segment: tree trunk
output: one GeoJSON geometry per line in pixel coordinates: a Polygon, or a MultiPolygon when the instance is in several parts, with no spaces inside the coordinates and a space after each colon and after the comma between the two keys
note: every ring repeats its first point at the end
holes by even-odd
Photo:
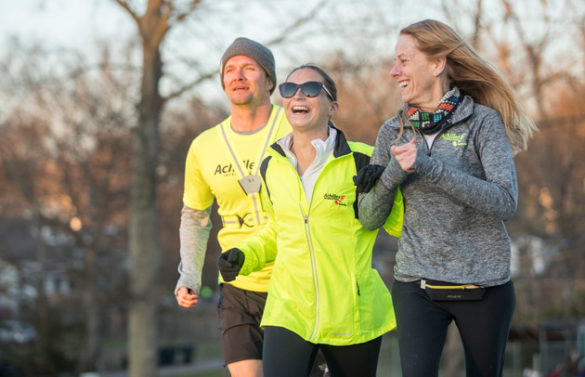
{"type": "Polygon", "coordinates": [[[161,75],[161,64],[159,46],[143,39],[143,69],[141,101],[139,105],[139,123],[136,128],[133,137],[130,230],[129,238],[130,246],[130,276],[131,298],[129,310],[129,376],[134,377],[156,377],[157,353],[157,328],[158,324],[156,280],[160,269],[160,251],[157,222],[156,174],[159,146],[159,124],[163,103],[160,98],[158,86],[161,75]]]}
{"type": "Polygon", "coordinates": [[[50,374],[55,373],[56,369],[54,364],[50,357],[50,330],[49,305],[44,285],[46,273],[46,263],[47,253],[45,241],[42,234],[42,228],[40,220],[40,216],[36,214],[34,223],[36,228],[35,232],[37,251],[37,261],[39,265],[38,277],[34,279],[35,288],[38,295],[36,302],[35,319],[38,336],[35,345],[36,356],[34,369],[50,374]]]}
{"type": "Polygon", "coordinates": [[[93,246],[86,248],[86,270],[85,268],[86,277],[83,301],[86,320],[85,323],[85,332],[84,347],[81,351],[78,363],[78,372],[95,371],[99,369],[97,363],[100,351],[101,336],[100,331],[101,307],[97,292],[97,249],[93,246]]]}

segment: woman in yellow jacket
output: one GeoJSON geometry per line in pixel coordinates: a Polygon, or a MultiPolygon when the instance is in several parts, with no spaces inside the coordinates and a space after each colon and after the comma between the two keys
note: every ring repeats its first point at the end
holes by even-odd
{"type": "MultiPolygon", "coordinates": [[[[334,127],[329,118],[338,110],[336,85],[326,72],[314,65],[303,65],[293,70],[279,87],[287,117],[294,131],[270,147],[260,169],[263,183],[262,194],[265,210],[271,214],[271,219],[265,228],[236,249],[231,249],[220,255],[219,267],[224,280],[230,281],[239,274],[246,275],[274,260],[274,267],[268,290],[268,297],[261,325],[264,329],[263,368],[265,377],[295,377],[308,375],[315,353],[321,348],[332,376],[375,376],[382,335],[396,327],[391,296],[379,275],[372,267],[372,251],[377,232],[365,229],[358,220],[356,197],[358,193],[353,178],[361,167],[367,165],[373,148],[365,144],[346,141],[342,132],[334,127]]],[[[399,194],[385,228],[392,234],[398,237],[402,224],[401,198],[399,194]]],[[[260,178],[249,176],[247,182],[252,185],[260,178]]]]}

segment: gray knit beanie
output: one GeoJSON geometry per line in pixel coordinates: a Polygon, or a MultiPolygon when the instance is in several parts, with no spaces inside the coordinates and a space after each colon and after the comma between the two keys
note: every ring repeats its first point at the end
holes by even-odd
{"type": "Polygon", "coordinates": [[[276,84],[275,61],[272,53],[268,48],[261,44],[245,37],[240,37],[235,39],[231,45],[226,50],[221,58],[220,75],[221,83],[223,89],[224,85],[223,79],[225,63],[232,57],[240,55],[249,57],[253,59],[262,67],[273,84],[273,86],[270,92],[271,93],[275,90],[276,84]]]}

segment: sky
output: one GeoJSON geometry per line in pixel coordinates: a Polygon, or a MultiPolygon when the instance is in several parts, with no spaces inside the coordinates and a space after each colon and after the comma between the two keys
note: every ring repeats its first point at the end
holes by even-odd
{"type": "MultiPolygon", "coordinates": [[[[375,54],[391,55],[399,28],[422,18],[435,18],[445,21],[441,0],[394,1],[384,0],[332,0],[319,10],[314,20],[304,28],[290,32],[286,41],[273,48],[279,77],[283,77],[293,66],[310,61],[319,63],[329,48],[336,47],[344,51],[351,51],[356,56],[369,56],[375,54]]],[[[297,18],[312,9],[321,0],[204,0],[191,20],[188,28],[173,28],[166,41],[164,54],[179,57],[175,59],[165,59],[165,68],[183,80],[188,80],[198,72],[203,74],[218,67],[221,53],[235,37],[243,35],[265,43],[276,37],[297,18]]],[[[112,0],[0,0],[0,50],[6,49],[10,38],[15,37],[23,44],[39,42],[46,47],[70,48],[90,57],[97,52],[96,41],[105,41],[112,46],[126,44],[136,33],[136,27],[128,14],[112,0]]],[[[526,7],[521,4],[543,4],[535,0],[515,0],[523,21],[535,30],[527,35],[538,37],[542,30],[538,23],[531,25],[531,19],[539,20],[538,7],[526,7]]],[[[218,80],[210,80],[200,87],[208,95],[223,101],[223,94],[218,80]]],[[[457,17],[466,12],[458,8],[453,14],[461,29],[470,28],[471,17],[457,17]]],[[[498,0],[484,1],[486,13],[498,13],[498,0]]],[[[448,0],[448,4],[458,3],[467,6],[467,14],[471,13],[475,0],[448,0]]],[[[583,17],[585,11],[570,15],[551,15],[562,21],[573,17],[583,17]]],[[[172,81],[168,77],[162,82],[163,88],[172,86],[172,81]]],[[[132,0],[137,3],[143,3],[147,0],[132,0]]],[[[550,6],[550,12],[560,8],[550,6]]],[[[549,0],[553,3],[564,0],[549,0]]],[[[176,0],[179,4],[187,0],[176,0]]]]}
{"type": "MultiPolygon", "coordinates": [[[[42,40],[46,43],[79,49],[90,48],[93,41],[101,38],[114,42],[121,35],[131,36],[136,33],[136,28],[129,16],[112,0],[0,0],[0,43],[5,43],[6,37],[15,36],[24,41],[42,40]]],[[[209,32],[194,28],[193,33],[198,33],[222,49],[240,33],[264,42],[276,35],[276,30],[286,27],[288,21],[317,4],[319,0],[249,0],[242,2],[235,0],[202,1],[203,11],[197,10],[198,18],[195,23],[209,28],[209,32]],[[203,17],[212,18],[214,22],[209,22],[203,17]]],[[[370,29],[380,32],[388,25],[405,26],[412,21],[430,17],[444,20],[441,0],[394,1],[374,0],[363,0],[358,2],[350,0],[333,0],[320,10],[317,20],[338,19],[349,28],[366,32],[370,29]],[[363,16],[375,8],[379,16],[373,19],[371,15],[363,16]],[[361,22],[360,29],[355,29],[355,24],[361,22]]],[[[530,23],[531,18],[541,18],[534,14],[540,7],[526,7],[521,4],[538,4],[537,0],[516,0],[523,22],[530,23]]],[[[320,36],[312,35],[313,39],[323,39],[320,43],[339,44],[352,41],[339,41],[339,31],[322,32],[320,36]]],[[[489,0],[484,7],[488,11],[499,8],[499,0],[489,0]]],[[[452,0],[446,3],[463,4],[472,9],[476,1],[452,0]]],[[[559,19],[567,19],[584,15],[559,15],[559,19]]],[[[456,20],[464,27],[466,16],[456,20]]],[[[550,12],[565,8],[550,6],[550,12]]],[[[369,38],[356,32],[355,38],[369,38]]],[[[143,3],[147,0],[130,0],[136,3],[143,3]]],[[[551,5],[563,0],[550,0],[551,5]]],[[[389,35],[388,42],[395,38],[389,35]]],[[[393,43],[388,43],[387,48],[391,48],[393,43]]],[[[180,4],[186,0],[176,0],[180,4]]],[[[452,11],[465,13],[459,9],[452,11]]],[[[583,3],[580,10],[585,11],[583,3]]]]}
{"type": "Polygon", "coordinates": [[[4,41],[5,37],[17,37],[22,40],[40,40],[66,47],[82,48],[96,38],[101,38],[113,35],[121,30],[129,35],[133,31],[133,27],[127,15],[111,0],[1,0],[0,5],[0,35],[4,41]]]}
{"type": "MultiPolygon", "coordinates": [[[[0,42],[5,43],[6,37],[15,37],[24,42],[41,40],[45,43],[84,50],[90,48],[93,41],[103,39],[113,42],[122,36],[130,36],[136,34],[136,28],[128,14],[112,0],[0,0],[0,42]]],[[[190,33],[197,33],[221,50],[240,34],[266,43],[301,14],[313,8],[320,1],[316,0],[248,0],[244,3],[236,0],[204,1],[196,13],[194,25],[201,25],[209,31],[194,26],[190,33]]],[[[331,0],[326,6],[319,10],[317,20],[340,19],[340,27],[350,26],[354,28],[375,3],[379,10],[380,18],[396,24],[401,17],[404,24],[409,20],[403,16],[412,5],[403,5],[387,8],[390,3],[403,4],[399,1],[368,0],[361,2],[350,0],[331,0]]],[[[311,35],[311,46],[319,43],[336,44],[348,43],[352,41],[340,41],[339,29],[311,35]]],[[[365,31],[370,28],[379,26],[380,19],[373,22],[365,22],[359,27],[365,31]]],[[[320,26],[318,21],[308,31],[308,33],[320,26]]],[[[438,1],[420,0],[424,2],[438,4],[438,1]]],[[[297,35],[296,39],[304,39],[307,35],[297,35]]],[[[139,3],[143,3],[147,0],[130,0],[139,3]]],[[[434,14],[427,9],[426,16],[434,14]]],[[[355,34],[355,38],[368,36],[355,34]]],[[[421,17],[413,14],[412,19],[421,17]]],[[[177,0],[178,4],[186,1],[177,0]]]]}
{"type": "MultiPolygon", "coordinates": [[[[276,37],[301,14],[306,13],[318,4],[319,0],[249,0],[244,3],[236,0],[222,1],[203,1],[203,6],[196,11],[189,28],[173,28],[166,41],[164,54],[180,56],[180,59],[165,59],[166,69],[172,72],[180,71],[179,77],[183,79],[198,69],[203,73],[218,68],[221,53],[236,37],[243,35],[265,43],[276,37]]],[[[0,49],[8,48],[10,38],[15,38],[23,45],[38,43],[49,50],[53,47],[71,49],[90,57],[97,52],[96,41],[106,41],[109,45],[123,44],[137,34],[136,26],[127,13],[112,0],[0,0],[0,49]]],[[[286,47],[273,48],[280,77],[284,76],[283,70],[308,61],[315,61],[323,51],[332,46],[347,48],[359,45],[360,38],[368,38],[361,33],[345,34],[339,30],[348,29],[341,21],[337,29],[319,30],[330,19],[346,19],[347,25],[354,27],[358,24],[365,34],[380,22],[392,22],[403,10],[397,9],[379,11],[382,21],[360,23],[360,17],[366,17],[370,9],[351,0],[331,0],[325,8],[318,10],[316,20],[300,32],[291,32],[286,47]]],[[[201,87],[213,98],[223,100],[223,94],[217,80],[210,80],[201,87]]],[[[380,47],[380,51],[388,51],[391,47],[389,40],[380,47]]],[[[368,0],[369,4],[380,3],[383,10],[385,1],[368,0]]],[[[142,4],[145,0],[133,0],[142,4]]],[[[170,84],[168,78],[163,87],[170,84]]]]}

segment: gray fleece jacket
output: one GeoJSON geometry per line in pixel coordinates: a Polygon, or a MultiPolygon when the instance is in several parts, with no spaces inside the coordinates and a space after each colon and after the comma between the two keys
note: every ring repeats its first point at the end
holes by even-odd
{"type": "Polygon", "coordinates": [[[359,216],[362,223],[367,229],[374,229],[382,225],[390,213],[395,191],[400,186],[405,202],[404,224],[396,258],[395,280],[407,282],[423,278],[458,283],[472,283],[487,286],[493,286],[505,283],[510,279],[510,241],[504,223],[516,212],[518,194],[516,173],[512,154],[500,115],[493,109],[475,103],[471,97],[465,96],[429,149],[423,137],[412,129],[406,121],[403,134],[399,140],[400,124],[396,117],[390,119],[381,126],[370,163],[386,166],[379,180],[369,193],[360,195],[359,216]],[[417,140],[418,149],[413,173],[404,172],[390,151],[390,145],[407,143],[414,136],[417,140]]]}

